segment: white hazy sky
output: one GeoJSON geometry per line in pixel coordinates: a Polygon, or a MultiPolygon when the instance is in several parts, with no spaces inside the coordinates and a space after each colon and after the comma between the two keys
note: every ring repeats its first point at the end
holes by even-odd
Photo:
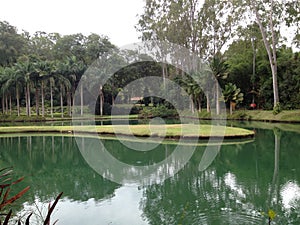
{"type": "Polygon", "coordinates": [[[55,32],[62,34],[69,34],[82,33],[86,35],[91,33],[95,33],[108,36],[112,43],[120,47],[127,44],[138,42],[138,34],[134,27],[137,23],[138,19],[137,14],[143,13],[144,0],[7,0],[1,2],[0,15],[0,21],[7,21],[12,25],[17,27],[19,31],[26,30],[32,34],[36,31],[55,32]]]}

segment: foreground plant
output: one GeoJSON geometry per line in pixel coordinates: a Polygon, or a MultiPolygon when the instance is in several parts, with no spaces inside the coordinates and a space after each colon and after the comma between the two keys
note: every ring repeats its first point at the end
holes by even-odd
{"type": "MultiPolygon", "coordinates": [[[[0,170],[0,224],[5,225],[6,225],[10,224],[13,217],[12,210],[11,208],[7,213],[3,212],[9,209],[6,209],[9,208],[13,202],[22,197],[30,188],[29,186],[25,187],[23,190],[16,194],[11,197],[9,197],[10,192],[13,185],[20,183],[24,178],[24,177],[19,178],[18,180],[14,181],[13,180],[11,176],[13,172],[12,168],[8,167],[0,170]]],[[[54,209],[57,204],[63,193],[62,191],[56,198],[53,204],[49,204],[48,212],[46,218],[43,223],[43,225],[50,225],[50,217],[54,209]]],[[[31,212],[27,217],[25,223],[23,224],[28,225],[30,224],[30,218],[33,214],[31,212]]],[[[19,219],[17,223],[18,225],[22,225],[22,223],[20,219],[19,219]]],[[[52,224],[54,224],[58,221],[56,221],[52,224]]]]}

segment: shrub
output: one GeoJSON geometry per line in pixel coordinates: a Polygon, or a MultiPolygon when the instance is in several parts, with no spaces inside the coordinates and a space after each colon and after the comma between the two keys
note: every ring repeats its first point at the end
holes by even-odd
{"type": "Polygon", "coordinates": [[[277,103],[273,108],[273,114],[275,115],[279,114],[282,110],[280,103],[277,103]]]}
{"type": "Polygon", "coordinates": [[[151,118],[155,117],[170,118],[178,117],[178,115],[177,111],[173,108],[173,109],[168,108],[164,105],[160,105],[156,107],[147,107],[143,108],[140,112],[140,117],[145,118],[151,118]]]}

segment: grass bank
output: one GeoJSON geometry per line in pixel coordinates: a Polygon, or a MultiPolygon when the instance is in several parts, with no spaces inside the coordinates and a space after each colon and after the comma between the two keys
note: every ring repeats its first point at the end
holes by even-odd
{"type": "Polygon", "coordinates": [[[45,116],[45,117],[33,115],[30,117],[25,116],[27,115],[16,116],[18,115],[4,115],[0,116],[0,122],[38,122],[57,121],[62,121],[81,120],[89,120],[93,119],[98,120],[102,120],[121,119],[138,119],[138,115],[116,115],[110,116],[112,115],[105,115],[103,116],[86,114],[85,115],[81,117],[77,117],[71,118],[73,117],[67,116],[61,117],[61,115],[57,115],[53,117],[49,116],[45,116]]]}
{"type": "Polygon", "coordinates": [[[73,134],[71,133],[90,134],[95,134],[95,130],[99,135],[119,135],[145,137],[174,138],[178,138],[182,137],[187,138],[194,138],[207,139],[211,137],[223,137],[227,139],[234,138],[242,138],[253,137],[254,133],[253,131],[241,128],[229,127],[214,126],[208,125],[201,125],[200,128],[196,125],[190,124],[174,124],[170,125],[131,125],[127,126],[121,125],[90,126],[22,126],[0,127],[0,134],[25,133],[66,133],[73,134]]]}
{"type": "MultiPolygon", "coordinates": [[[[238,111],[234,111],[232,115],[228,114],[227,115],[227,119],[230,120],[240,120],[253,121],[274,122],[298,123],[300,123],[300,110],[285,110],[281,112],[278,114],[274,115],[272,110],[269,111],[265,110],[236,110],[238,111]]],[[[199,113],[199,118],[202,119],[210,119],[210,114],[206,112],[202,111],[204,112],[199,113]]]]}
{"type": "MultiPolygon", "coordinates": [[[[257,121],[272,122],[299,123],[300,123],[300,110],[285,110],[276,115],[274,115],[272,110],[269,111],[265,110],[235,110],[231,116],[228,112],[226,118],[229,120],[257,121]]],[[[112,115],[114,116],[109,115],[101,116],[97,115],[85,114],[82,116],[73,118],[66,115],[62,118],[60,113],[55,113],[53,119],[49,114],[44,117],[34,115],[34,114],[30,117],[23,115],[19,117],[15,115],[0,115],[0,122],[35,122],[58,121],[71,121],[72,119],[79,120],[88,120],[92,119],[99,120],[124,119],[138,119],[142,115],[112,115]]],[[[198,114],[200,119],[207,119],[207,120],[211,119],[211,115],[204,110],[198,114]]],[[[191,112],[185,114],[189,116],[191,112]]],[[[182,115],[185,115],[184,111],[182,115]]],[[[197,117],[196,113],[194,117],[197,117]]]]}

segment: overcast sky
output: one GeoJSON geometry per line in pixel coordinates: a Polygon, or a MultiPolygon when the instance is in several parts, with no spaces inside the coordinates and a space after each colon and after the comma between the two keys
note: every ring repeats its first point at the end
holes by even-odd
{"type": "Polygon", "coordinates": [[[82,33],[87,35],[93,32],[99,34],[108,36],[112,43],[120,47],[127,44],[138,42],[138,34],[134,27],[138,20],[137,15],[143,13],[144,0],[7,0],[1,2],[0,15],[0,20],[9,22],[12,25],[17,27],[20,33],[23,29],[32,33],[36,31],[44,31],[48,33],[55,32],[62,34],[69,34],[82,33]]]}

